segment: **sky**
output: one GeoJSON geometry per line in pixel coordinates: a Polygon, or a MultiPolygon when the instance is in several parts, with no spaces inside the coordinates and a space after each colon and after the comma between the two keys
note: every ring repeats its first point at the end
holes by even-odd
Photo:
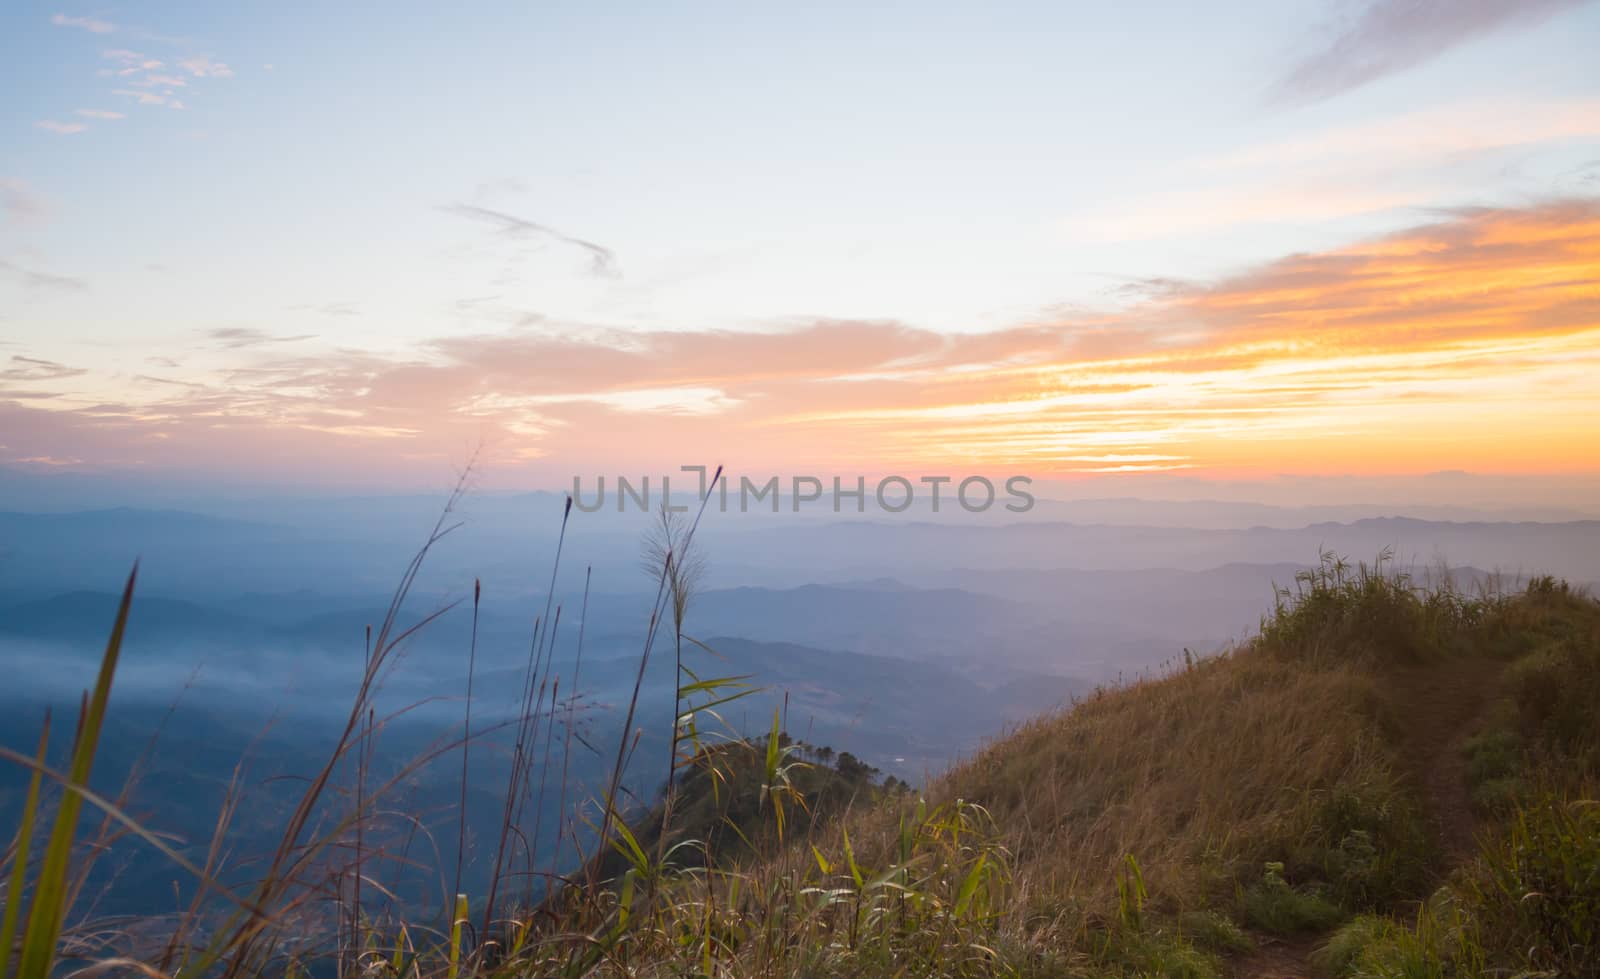
{"type": "Polygon", "coordinates": [[[319,4],[38,4],[22,0],[0,14],[0,468],[314,487],[425,488],[473,460],[495,488],[561,487],[577,473],[651,473],[717,461],[750,473],[1015,472],[1080,480],[1153,473],[1222,480],[1277,475],[1367,477],[1453,471],[1558,479],[1600,474],[1600,4],[1559,0],[1300,0],[1222,4],[319,4]]]}

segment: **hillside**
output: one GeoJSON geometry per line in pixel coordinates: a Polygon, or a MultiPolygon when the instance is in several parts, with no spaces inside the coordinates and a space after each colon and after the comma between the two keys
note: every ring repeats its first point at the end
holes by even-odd
{"type": "MultiPolygon", "coordinates": [[[[712,941],[738,974],[1297,976],[1598,975],[1600,966],[1594,911],[1600,898],[1600,811],[1593,807],[1600,766],[1600,604],[1548,578],[1513,597],[1467,597],[1448,590],[1414,591],[1406,579],[1330,561],[1302,578],[1254,640],[1225,656],[1181,664],[1172,674],[1093,694],[1071,710],[1036,720],[942,776],[925,793],[858,808],[771,862],[728,882],[730,927],[753,937],[784,918],[785,944],[753,951],[743,942],[712,941]]],[[[675,957],[669,947],[639,943],[634,955],[675,957]]]]}
{"type": "MultiPolygon", "coordinates": [[[[477,895],[466,897],[462,928],[368,898],[353,915],[345,886],[350,825],[289,845],[323,861],[251,892],[264,917],[192,912],[150,964],[167,975],[179,946],[226,963],[229,975],[275,975],[365,948],[407,975],[1001,975],[1031,977],[1600,976],[1600,729],[1600,603],[1560,582],[1540,577],[1522,593],[1470,595],[1331,559],[1300,576],[1251,640],[1222,655],[1177,661],[1163,674],[1096,691],[993,742],[919,791],[873,788],[869,774],[780,735],[698,751],[682,772],[670,814],[655,807],[532,913],[502,906],[491,918],[477,895]]],[[[72,918],[66,937],[109,933],[82,915],[72,918]]],[[[113,941],[94,949],[100,957],[124,950],[113,941]]],[[[381,861],[363,871],[382,887],[381,861]]],[[[156,919],[122,933],[160,931],[156,919]]]]}
{"type": "Polygon", "coordinates": [[[929,793],[935,801],[964,800],[984,806],[1014,870],[1001,935],[1014,928],[1025,959],[1064,957],[1085,968],[1170,975],[1435,975],[1549,969],[1560,975],[1596,975],[1600,952],[1590,919],[1600,896],[1600,838],[1595,809],[1573,802],[1594,798],[1600,770],[1600,604],[1546,578],[1512,599],[1471,599],[1446,590],[1418,593],[1403,579],[1329,562],[1305,576],[1255,640],[1228,656],[1187,664],[1171,676],[1096,695],[1069,712],[1037,721],[947,774],[929,793]],[[1566,868],[1572,879],[1550,881],[1546,861],[1566,868]],[[1129,905],[1129,872],[1147,896],[1129,905]]]}

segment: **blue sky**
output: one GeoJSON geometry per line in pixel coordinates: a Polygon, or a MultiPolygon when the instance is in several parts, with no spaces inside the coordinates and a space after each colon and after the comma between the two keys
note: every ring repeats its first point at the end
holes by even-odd
{"type": "Polygon", "coordinates": [[[888,321],[946,334],[1004,330],[1076,310],[1115,311],[1175,283],[1213,282],[1290,254],[1333,249],[1474,207],[1514,207],[1596,193],[1600,147],[1599,5],[1559,1],[1317,2],[1228,4],[99,4],[83,7],[13,2],[0,11],[5,99],[0,119],[0,351],[76,370],[30,404],[50,410],[107,401],[145,407],[160,397],[143,377],[219,388],[271,351],[407,359],[442,338],[543,331],[575,336],[672,330],[780,331],[821,320],[888,321]]]}

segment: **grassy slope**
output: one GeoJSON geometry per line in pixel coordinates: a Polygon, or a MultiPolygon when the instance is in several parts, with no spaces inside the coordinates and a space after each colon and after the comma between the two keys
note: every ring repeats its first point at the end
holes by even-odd
{"type": "Polygon", "coordinates": [[[1329,561],[1287,593],[1256,639],[1227,655],[1091,696],[1072,710],[1026,724],[915,794],[848,795],[793,754],[756,747],[725,782],[698,771],[685,779],[674,836],[712,839],[708,854],[655,846],[648,824],[608,887],[569,886],[537,913],[501,922],[493,946],[463,939],[460,966],[450,964],[448,927],[371,923],[361,941],[411,975],[744,975],[1285,976],[1600,975],[1600,808],[1592,805],[1600,778],[1600,604],[1546,579],[1515,596],[1472,598],[1329,561]],[[770,821],[778,801],[790,815],[782,839],[770,821]],[[808,792],[816,810],[835,819],[797,818],[808,792]],[[739,832],[717,830],[726,815],[739,832]]]}
{"type": "Polygon", "coordinates": [[[929,791],[933,801],[966,800],[986,807],[1015,868],[995,934],[1012,945],[1005,970],[1053,975],[1057,969],[1185,975],[1316,974],[1303,960],[1314,958],[1323,973],[1435,976],[1453,956],[1463,968],[1556,968],[1561,975],[1594,975],[1600,963],[1600,934],[1577,927],[1600,894],[1600,840],[1580,831],[1600,827],[1591,815],[1573,815],[1554,861],[1571,877],[1562,896],[1522,901],[1527,867],[1507,869],[1509,827],[1558,800],[1593,799],[1600,770],[1600,604],[1545,579],[1514,599],[1466,599],[1446,589],[1419,593],[1401,579],[1328,563],[1287,598],[1256,640],[1226,657],[1189,665],[1171,675],[1096,695],[1070,712],[1036,721],[950,772],[929,791]],[[1415,939],[1418,901],[1462,908],[1450,928],[1424,919],[1433,935],[1396,966],[1402,931],[1415,939]],[[1127,889],[1131,856],[1148,896],[1130,913],[1127,889]],[[1363,928],[1388,936],[1347,947],[1363,928]],[[1268,950],[1246,954],[1242,929],[1268,950]],[[1355,913],[1365,915],[1337,935],[1332,929],[1355,913]]]}
{"type": "MultiPolygon", "coordinates": [[[[1594,975],[1600,944],[1574,949],[1576,921],[1600,891],[1600,844],[1573,829],[1560,857],[1580,878],[1536,915],[1516,890],[1528,882],[1505,878],[1508,828],[1557,799],[1594,798],[1600,754],[1600,605],[1546,579],[1519,596],[1468,598],[1447,589],[1417,590],[1405,579],[1330,562],[1288,594],[1256,640],[1224,657],[1187,664],[1167,676],[1096,694],[1070,711],[1034,721],[946,774],[926,790],[929,807],[975,812],[972,850],[951,856],[934,846],[922,864],[964,881],[978,851],[1005,869],[985,882],[990,911],[955,923],[937,941],[917,933],[927,920],[873,942],[837,942],[837,921],[819,932],[835,938],[826,969],[910,974],[990,971],[1021,975],[1440,975],[1453,957],[1462,968],[1557,969],[1560,975],[1594,975]],[[1461,908],[1447,928],[1416,909],[1442,902],[1461,908]]],[[[852,856],[877,873],[900,864],[909,801],[856,812],[813,845],[838,861],[850,836],[852,856]]],[[[803,876],[806,853],[775,861],[758,880],[766,886],[803,876]]],[[[944,882],[935,871],[917,885],[935,905],[944,882]]],[[[774,972],[804,971],[792,960],[751,962],[774,972]]]]}

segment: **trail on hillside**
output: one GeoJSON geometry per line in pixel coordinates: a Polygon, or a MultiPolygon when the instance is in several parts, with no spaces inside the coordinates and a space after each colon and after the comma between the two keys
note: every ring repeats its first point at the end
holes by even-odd
{"type": "MultiPolygon", "coordinates": [[[[1395,702],[1404,705],[1398,743],[1403,774],[1413,781],[1430,823],[1430,835],[1439,848],[1438,878],[1445,876],[1474,853],[1477,823],[1470,797],[1463,743],[1479,729],[1498,686],[1501,664],[1486,659],[1462,657],[1459,661],[1402,668],[1385,677],[1393,686],[1395,702]]],[[[1292,939],[1258,936],[1259,947],[1236,961],[1233,974],[1240,979],[1312,979],[1316,974],[1309,961],[1326,936],[1292,939]]]]}
{"type": "Polygon", "coordinates": [[[1402,764],[1415,783],[1432,825],[1432,835],[1440,850],[1440,878],[1469,858],[1475,850],[1477,822],[1470,797],[1464,741],[1478,730],[1499,683],[1500,663],[1474,657],[1445,664],[1407,668],[1393,674],[1397,702],[1405,705],[1400,744],[1402,764]]]}
{"type": "Polygon", "coordinates": [[[1241,979],[1309,979],[1314,975],[1310,963],[1311,955],[1320,943],[1321,938],[1280,939],[1258,935],[1258,947],[1239,960],[1235,966],[1235,975],[1241,979]]]}

